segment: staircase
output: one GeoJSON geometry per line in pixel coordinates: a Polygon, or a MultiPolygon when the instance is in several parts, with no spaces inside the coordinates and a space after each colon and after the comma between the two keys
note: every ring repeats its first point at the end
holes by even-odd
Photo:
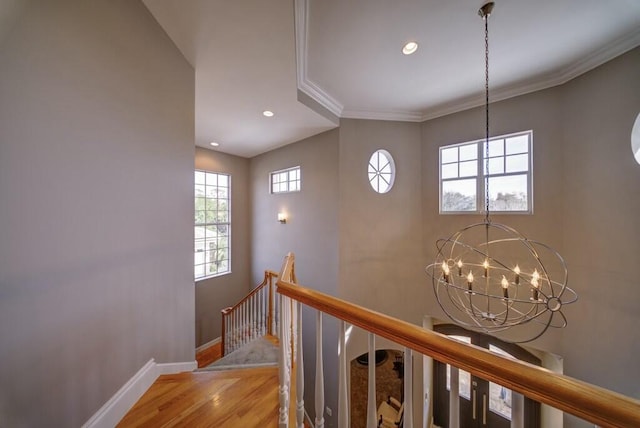
{"type": "MultiPolygon", "coordinates": [[[[296,282],[293,268],[294,256],[290,253],[286,258],[280,273],[265,272],[265,281],[237,305],[223,310],[222,355],[221,370],[208,370],[160,376],[152,386],[118,425],[122,427],[157,426],[300,427],[305,426],[305,406],[315,410],[314,427],[323,428],[325,423],[322,333],[323,317],[331,316],[339,320],[339,349],[346,350],[346,332],[349,324],[369,332],[369,361],[375,361],[376,335],[404,346],[404,428],[423,426],[428,423],[430,402],[424,402],[424,409],[414,408],[413,403],[422,403],[423,390],[413,387],[412,355],[429,357],[503,386],[554,409],[568,413],[602,427],[636,427],[640,418],[640,401],[584,382],[490,352],[391,317],[302,286],[296,282]],[[316,325],[315,376],[310,383],[314,383],[315,403],[304,403],[304,384],[301,331],[301,309],[303,304],[317,310],[316,325]],[[235,358],[234,352],[246,352],[256,340],[272,340],[278,344],[278,367],[235,367],[228,362],[235,358]],[[277,284],[278,299],[273,295],[277,284]],[[421,422],[419,416],[423,409],[424,413],[421,422]]],[[[339,352],[338,373],[328,373],[338,378],[338,400],[337,427],[350,427],[347,378],[347,364],[345,352],[339,352]]],[[[375,378],[375,364],[369,366],[367,417],[367,428],[375,428],[378,424],[375,378]]]]}

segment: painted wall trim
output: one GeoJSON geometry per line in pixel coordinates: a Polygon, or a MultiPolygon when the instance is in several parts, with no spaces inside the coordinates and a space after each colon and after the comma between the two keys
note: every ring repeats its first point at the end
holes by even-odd
{"type": "Polygon", "coordinates": [[[221,337],[218,337],[214,339],[204,344],[203,344],[196,348],[196,353],[200,352],[204,350],[221,342],[221,337]]]}
{"type": "Polygon", "coordinates": [[[197,361],[189,362],[167,363],[157,364],[153,357],[107,401],[82,427],[85,428],[111,428],[117,425],[126,414],[155,381],[161,374],[169,374],[195,370],[197,367],[197,361]]]}

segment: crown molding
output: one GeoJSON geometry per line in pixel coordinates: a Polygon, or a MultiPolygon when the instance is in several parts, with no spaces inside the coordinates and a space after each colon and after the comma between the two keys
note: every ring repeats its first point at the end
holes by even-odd
{"type": "Polygon", "coordinates": [[[343,107],[341,103],[332,97],[316,84],[309,79],[307,73],[308,43],[309,0],[296,0],[294,8],[295,12],[294,23],[295,21],[295,31],[297,78],[297,85],[298,89],[310,97],[337,117],[341,117],[343,107]]]}
{"type": "MultiPolygon", "coordinates": [[[[402,111],[372,110],[353,108],[345,108],[342,103],[323,90],[319,85],[309,79],[307,74],[309,7],[310,0],[295,0],[295,28],[297,81],[298,89],[339,118],[377,120],[420,122],[433,119],[484,105],[484,95],[480,94],[456,100],[426,109],[422,111],[402,111]]],[[[615,58],[640,45],[640,27],[638,29],[615,40],[589,55],[560,69],[535,78],[521,81],[491,91],[491,102],[496,102],[561,85],[615,58]]]]}
{"type": "Polygon", "coordinates": [[[423,114],[419,111],[385,111],[344,109],[340,118],[353,119],[383,120],[392,121],[419,122],[423,121],[423,114]]]}

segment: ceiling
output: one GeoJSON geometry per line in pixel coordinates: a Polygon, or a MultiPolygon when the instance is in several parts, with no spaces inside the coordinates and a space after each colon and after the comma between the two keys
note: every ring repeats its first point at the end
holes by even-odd
{"type": "MultiPolygon", "coordinates": [[[[216,150],[244,157],[250,157],[336,127],[340,118],[422,121],[482,104],[484,85],[484,24],[477,11],[484,1],[386,0],[241,0],[142,0],[147,7],[194,68],[196,77],[196,145],[212,149],[211,141],[220,143],[216,150]],[[400,52],[406,41],[417,41],[420,46],[415,54],[407,57],[400,52]],[[269,119],[261,114],[269,109],[276,114],[269,119]]],[[[489,21],[491,100],[498,100],[561,84],[635,47],[640,45],[640,0],[539,0],[498,1],[489,21]]]]}

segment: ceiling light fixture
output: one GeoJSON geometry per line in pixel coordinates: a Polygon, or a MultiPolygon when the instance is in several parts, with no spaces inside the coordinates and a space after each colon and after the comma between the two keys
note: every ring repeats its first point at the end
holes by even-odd
{"type": "Polygon", "coordinates": [[[412,41],[405,44],[402,49],[402,53],[405,55],[410,55],[416,52],[418,48],[418,43],[414,41],[412,41]]]}
{"type": "Polygon", "coordinates": [[[511,227],[498,223],[493,223],[490,218],[489,169],[489,56],[488,19],[495,4],[489,1],[478,11],[485,24],[485,165],[484,169],[485,215],[484,221],[464,227],[446,239],[439,239],[436,244],[437,254],[435,261],[425,269],[431,278],[436,298],[441,308],[452,321],[466,328],[497,336],[509,342],[522,343],[535,340],[547,331],[549,327],[561,328],[567,326],[567,321],[561,310],[564,305],[577,301],[577,294],[567,286],[568,273],[565,261],[559,253],[544,243],[528,239],[511,227]]]}
{"type": "Polygon", "coordinates": [[[214,147],[218,147],[220,144],[216,142],[210,142],[210,145],[214,147]]]}
{"type": "Polygon", "coordinates": [[[274,113],[273,112],[269,110],[265,110],[264,112],[263,110],[263,115],[266,117],[273,117],[274,115],[274,113]]]}

